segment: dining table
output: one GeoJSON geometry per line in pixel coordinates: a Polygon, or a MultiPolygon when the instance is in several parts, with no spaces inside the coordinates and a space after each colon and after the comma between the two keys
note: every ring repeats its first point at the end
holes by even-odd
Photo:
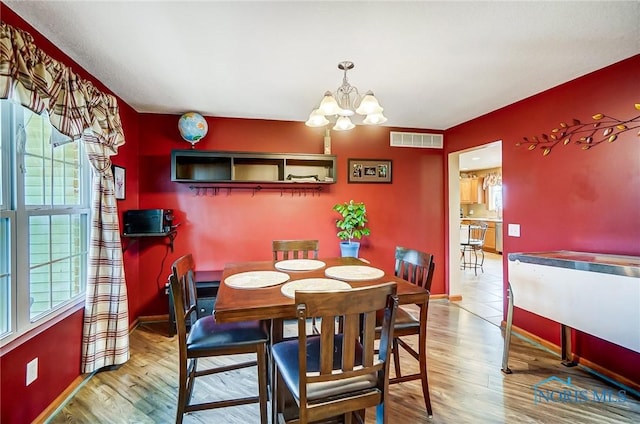
{"type": "MultiPolygon", "coordinates": [[[[331,257],[308,261],[314,266],[303,269],[296,267],[288,267],[282,264],[301,263],[305,261],[256,261],[229,263],[225,265],[216,300],[214,314],[216,322],[234,322],[252,320],[261,320],[267,322],[270,328],[270,347],[283,339],[284,320],[296,318],[296,305],[292,295],[286,296],[286,285],[297,280],[318,279],[325,281],[329,279],[345,282],[353,288],[365,287],[394,281],[397,285],[397,295],[399,304],[414,304],[419,306],[422,336],[420,340],[426,340],[426,318],[429,296],[428,291],[403,279],[385,271],[375,264],[352,257],[331,257]],[[370,273],[358,273],[342,277],[335,271],[346,268],[361,269],[370,273]],[[239,278],[245,276],[253,277],[244,281],[239,278]],[[263,282],[259,280],[260,275],[266,276],[263,282]],[[239,284],[253,281],[257,284],[239,284]]],[[[271,382],[274,374],[273,364],[269,365],[271,382]]],[[[272,409],[272,419],[278,413],[274,405],[272,409]]],[[[420,346],[421,350],[426,349],[426,345],[420,346]]]]}

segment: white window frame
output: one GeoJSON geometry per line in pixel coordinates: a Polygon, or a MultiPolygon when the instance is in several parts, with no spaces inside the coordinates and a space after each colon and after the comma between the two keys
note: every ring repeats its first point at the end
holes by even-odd
{"type": "Polygon", "coordinates": [[[0,255],[8,254],[10,258],[10,323],[8,332],[2,333],[0,327],[0,353],[9,350],[80,309],[84,303],[87,277],[89,237],[91,220],[90,206],[91,168],[81,145],[80,156],[81,168],[80,205],[25,205],[25,177],[21,171],[24,158],[17,140],[15,122],[22,122],[22,113],[26,113],[22,106],[2,99],[0,130],[2,138],[0,145],[2,155],[0,167],[1,176],[0,199],[0,219],[8,220],[10,235],[8,242],[11,248],[5,253],[0,239],[0,255]],[[81,229],[83,256],[81,260],[81,291],[77,294],[32,318],[31,313],[29,255],[29,218],[35,216],[53,216],[56,215],[70,216],[80,215],[84,225],[81,229]]]}

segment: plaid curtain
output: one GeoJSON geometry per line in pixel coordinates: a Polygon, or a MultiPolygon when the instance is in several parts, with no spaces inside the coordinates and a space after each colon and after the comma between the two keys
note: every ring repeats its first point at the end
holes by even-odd
{"type": "Polygon", "coordinates": [[[46,111],[53,126],[62,133],[83,142],[93,170],[92,228],[90,240],[89,263],[85,308],[81,372],[91,372],[106,366],[123,364],[129,357],[128,320],[127,298],[118,220],[110,158],[125,141],[115,97],[101,92],[90,82],[81,78],[70,68],[48,56],[36,46],[30,34],[0,21],[0,98],[13,100],[39,114],[46,111]]]}

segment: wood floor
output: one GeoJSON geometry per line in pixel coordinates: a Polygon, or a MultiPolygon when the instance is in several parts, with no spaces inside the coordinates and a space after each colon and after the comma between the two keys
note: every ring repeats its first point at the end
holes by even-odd
{"type": "MultiPolygon", "coordinates": [[[[510,365],[514,373],[506,376],[500,372],[503,338],[499,327],[447,301],[432,301],[430,305],[428,346],[429,356],[429,377],[434,418],[427,420],[418,381],[391,386],[389,403],[390,423],[571,423],[640,423],[640,401],[629,396],[619,397],[617,388],[591,376],[579,367],[567,368],[561,365],[556,355],[515,337],[511,349],[510,365]],[[565,381],[570,378],[570,387],[555,381],[542,384],[536,393],[533,386],[553,376],[565,381]],[[564,390],[571,394],[561,401],[559,395],[564,390]],[[541,392],[547,395],[546,399],[535,394],[541,392]],[[553,401],[549,401],[548,393],[553,393],[553,401]]],[[[138,327],[131,335],[131,360],[117,370],[99,373],[92,378],[50,419],[49,423],[173,423],[177,391],[176,338],[166,337],[166,326],[157,324],[138,327]]],[[[201,398],[205,395],[231,396],[256,392],[256,372],[250,369],[227,375],[212,376],[196,384],[194,395],[201,398]]],[[[259,423],[257,404],[219,410],[197,412],[185,416],[185,423],[259,423]]],[[[415,369],[415,361],[407,356],[402,358],[403,371],[415,369]]],[[[367,423],[375,423],[375,412],[367,410],[367,423]]]]}

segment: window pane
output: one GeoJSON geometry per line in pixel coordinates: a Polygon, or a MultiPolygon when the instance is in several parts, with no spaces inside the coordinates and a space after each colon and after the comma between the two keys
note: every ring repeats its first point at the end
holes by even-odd
{"type": "Polygon", "coordinates": [[[49,238],[50,236],[50,227],[49,216],[34,216],[29,219],[29,241],[30,263],[30,268],[51,262],[51,255],[49,238]]]}
{"type": "Polygon", "coordinates": [[[27,137],[25,148],[25,152],[29,154],[51,158],[51,150],[49,146],[49,141],[51,133],[51,126],[47,118],[36,114],[25,108],[23,108],[24,114],[24,125],[27,137]]]}
{"type": "Polygon", "coordinates": [[[53,147],[50,141],[52,129],[46,118],[26,110],[25,115],[27,139],[25,149],[24,163],[25,169],[25,206],[51,206],[80,205],[82,201],[80,191],[82,177],[80,144],[75,142],[68,143],[53,147]]]}
{"type": "MultiPolygon", "coordinates": [[[[53,205],[65,205],[65,199],[64,192],[65,188],[64,173],[64,162],[53,161],[53,166],[52,173],[53,199],[53,205]]],[[[61,150],[60,148],[55,150],[61,150]]]]}
{"type": "Polygon", "coordinates": [[[62,216],[51,216],[51,243],[52,261],[70,256],[71,251],[71,245],[70,240],[72,228],[69,221],[69,216],[64,215],[62,216]]]}
{"type": "Polygon", "coordinates": [[[0,218],[0,335],[7,333],[11,327],[11,288],[10,284],[11,280],[11,271],[10,267],[11,259],[10,241],[9,222],[9,218],[0,218]]]}
{"type": "MultiPolygon", "coordinates": [[[[9,146],[5,145],[5,143],[0,142],[0,210],[5,210],[8,208],[5,204],[5,186],[7,179],[5,173],[5,163],[8,159],[9,146]]],[[[3,125],[3,121],[5,121],[5,114],[9,115],[8,114],[8,109],[5,113],[4,101],[0,106],[0,139],[4,139],[7,138],[7,128],[3,125]]]]}
{"type": "Polygon", "coordinates": [[[31,301],[30,318],[33,320],[43,313],[76,296],[84,291],[85,283],[85,269],[87,249],[85,228],[87,220],[86,214],[61,214],[46,216],[33,216],[29,218],[30,280],[30,293],[31,301]]]}
{"type": "Polygon", "coordinates": [[[493,186],[489,186],[489,199],[488,210],[495,210],[499,211],[502,210],[502,185],[495,185],[493,186]]]}
{"type": "Polygon", "coordinates": [[[45,312],[51,308],[50,291],[50,281],[51,277],[49,264],[48,264],[30,269],[30,301],[31,305],[30,310],[30,318],[32,319],[42,313],[45,312]]]}
{"type": "Polygon", "coordinates": [[[81,205],[80,186],[80,181],[81,177],[79,161],[76,160],[71,166],[67,165],[64,171],[65,202],[66,205],[81,205]]]}
{"type": "Polygon", "coordinates": [[[24,160],[25,172],[24,179],[25,199],[24,201],[25,205],[44,205],[44,192],[45,188],[44,183],[44,174],[43,169],[44,163],[42,157],[25,156],[24,160]]]}

